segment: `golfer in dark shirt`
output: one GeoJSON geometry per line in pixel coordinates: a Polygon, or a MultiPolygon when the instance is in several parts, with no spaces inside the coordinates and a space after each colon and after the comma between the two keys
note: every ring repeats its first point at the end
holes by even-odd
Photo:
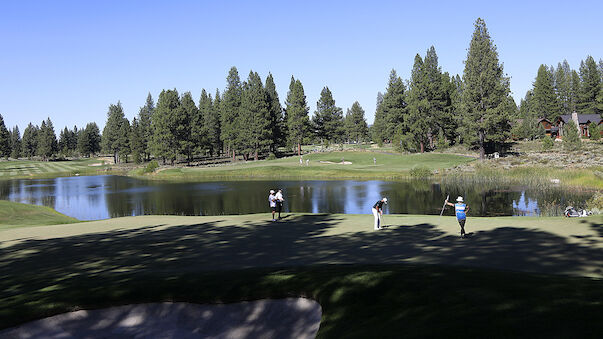
{"type": "Polygon", "coordinates": [[[383,228],[381,226],[381,222],[382,210],[383,204],[387,204],[387,197],[386,199],[385,197],[375,203],[372,209],[372,212],[374,216],[374,230],[378,230],[383,228]]]}

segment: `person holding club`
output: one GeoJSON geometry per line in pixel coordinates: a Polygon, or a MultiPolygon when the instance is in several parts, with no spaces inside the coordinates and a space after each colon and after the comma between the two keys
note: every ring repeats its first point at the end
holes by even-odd
{"type": "Polygon", "coordinates": [[[463,198],[462,196],[459,196],[456,201],[458,202],[455,204],[453,204],[447,201],[446,199],[445,203],[446,205],[453,206],[455,209],[456,216],[460,226],[461,230],[461,238],[464,238],[466,235],[464,227],[465,226],[466,218],[466,212],[468,211],[469,207],[464,203],[463,198]]]}
{"type": "Polygon", "coordinates": [[[372,212],[374,216],[374,230],[378,230],[383,228],[381,225],[382,214],[383,208],[383,204],[387,204],[387,199],[388,198],[384,197],[383,198],[375,203],[372,208],[372,212]]]}

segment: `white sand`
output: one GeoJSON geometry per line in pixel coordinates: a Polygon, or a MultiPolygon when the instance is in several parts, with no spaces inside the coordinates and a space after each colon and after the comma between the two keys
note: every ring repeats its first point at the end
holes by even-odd
{"type": "Polygon", "coordinates": [[[82,310],[58,315],[29,323],[0,332],[0,338],[234,338],[314,338],[319,328],[322,313],[320,305],[313,300],[302,298],[290,298],[277,300],[265,300],[219,305],[202,305],[186,303],[155,303],[128,305],[95,310],[82,310]]]}

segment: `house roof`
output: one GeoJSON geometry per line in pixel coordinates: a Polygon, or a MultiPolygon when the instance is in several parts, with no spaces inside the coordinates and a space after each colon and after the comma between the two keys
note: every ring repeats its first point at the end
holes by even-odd
{"type": "MultiPolygon", "coordinates": [[[[585,124],[590,122],[594,122],[596,124],[600,123],[602,119],[600,115],[598,114],[578,114],[578,123],[581,124],[585,124]]],[[[572,119],[572,115],[570,114],[566,114],[564,115],[560,115],[559,119],[562,119],[564,123],[566,123],[572,119]]]]}

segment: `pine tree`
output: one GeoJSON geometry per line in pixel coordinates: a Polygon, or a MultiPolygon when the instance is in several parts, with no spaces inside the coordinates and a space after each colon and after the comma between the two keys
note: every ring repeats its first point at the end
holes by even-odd
{"type": "Polygon", "coordinates": [[[506,113],[507,97],[509,93],[509,79],[503,75],[503,68],[498,59],[498,54],[487,30],[484,20],[478,18],[475,24],[475,28],[468,53],[463,76],[463,91],[462,98],[463,128],[466,134],[473,134],[480,153],[480,159],[485,159],[485,146],[488,141],[498,142],[504,140],[508,127],[508,119],[506,113]]]}
{"type": "Polygon", "coordinates": [[[87,124],[85,128],[78,133],[77,148],[80,154],[83,156],[89,157],[93,154],[100,152],[101,148],[101,137],[99,128],[95,122],[92,122],[87,124]]]}
{"type": "Polygon", "coordinates": [[[567,60],[564,60],[563,63],[558,63],[557,69],[556,69],[554,74],[555,84],[555,90],[557,94],[558,98],[560,104],[561,114],[571,114],[571,104],[572,100],[571,95],[571,69],[567,60]]]}
{"type": "Polygon", "coordinates": [[[14,126],[11,133],[11,158],[16,159],[18,159],[21,155],[21,147],[22,141],[21,143],[21,138],[18,126],[14,126]]]}
{"type": "Polygon", "coordinates": [[[136,118],[133,118],[131,126],[130,141],[130,146],[134,162],[138,164],[143,161],[144,148],[142,142],[142,133],[143,131],[140,124],[136,118]]]}
{"type": "Polygon", "coordinates": [[[70,152],[69,148],[70,140],[70,133],[69,129],[66,127],[60,132],[58,144],[58,149],[60,153],[64,156],[68,156],[70,152]]]}
{"type": "Polygon", "coordinates": [[[30,159],[37,154],[38,134],[39,128],[30,122],[24,131],[22,141],[22,154],[30,159]]]}
{"type": "Polygon", "coordinates": [[[11,153],[10,137],[10,134],[8,130],[5,125],[2,115],[0,113],[0,157],[5,157],[7,160],[11,153]]]}
{"type": "Polygon", "coordinates": [[[341,141],[341,137],[343,130],[343,112],[341,108],[336,106],[336,105],[331,92],[328,87],[324,87],[321,92],[320,98],[317,102],[317,109],[314,113],[312,121],[317,135],[323,142],[336,141],[341,141]]]}
{"type": "Polygon", "coordinates": [[[298,156],[301,156],[301,146],[307,133],[309,122],[309,108],[307,104],[303,86],[300,80],[295,80],[292,75],[286,102],[287,127],[289,142],[290,145],[296,145],[298,156]]]}
{"type": "Polygon", "coordinates": [[[209,153],[213,156],[215,152],[218,156],[223,148],[223,144],[220,138],[221,134],[222,127],[221,123],[222,119],[221,116],[222,96],[218,88],[216,91],[213,101],[211,115],[206,121],[206,125],[209,131],[210,129],[209,139],[212,146],[209,153]]]}
{"type": "Polygon", "coordinates": [[[429,81],[425,73],[423,60],[419,54],[416,54],[413,66],[410,85],[407,98],[408,102],[408,108],[407,113],[404,119],[404,126],[411,141],[410,145],[403,145],[403,148],[414,148],[418,146],[423,154],[428,139],[427,136],[429,129],[433,124],[433,117],[431,114],[428,90],[427,87],[429,81]]]}
{"type": "Polygon", "coordinates": [[[574,121],[570,120],[569,122],[563,125],[563,145],[565,149],[572,151],[579,150],[581,147],[581,141],[578,129],[574,121]]]}
{"type": "Polygon", "coordinates": [[[150,142],[152,135],[151,120],[155,107],[153,99],[149,92],[144,106],[140,108],[138,116],[138,123],[140,127],[141,146],[143,150],[142,154],[146,160],[150,160],[151,150],[150,142]]]}
{"type": "Polygon", "coordinates": [[[592,56],[588,56],[585,61],[582,61],[580,67],[580,80],[581,78],[580,88],[578,95],[579,100],[577,105],[580,113],[585,114],[596,114],[600,113],[597,108],[597,96],[602,88],[601,83],[601,76],[599,73],[598,67],[592,56]]]}
{"type": "Polygon", "coordinates": [[[268,151],[273,139],[272,134],[271,118],[269,110],[269,106],[268,97],[263,85],[260,77],[257,72],[250,71],[243,93],[242,97],[239,126],[247,126],[240,131],[239,136],[241,138],[239,142],[245,154],[252,153],[255,160],[259,160],[259,153],[268,151]]]}
{"type": "Polygon", "coordinates": [[[557,94],[555,93],[554,86],[553,77],[548,68],[544,65],[540,65],[534,84],[531,108],[533,111],[533,116],[545,118],[551,121],[556,118],[561,114],[561,106],[558,100],[557,94]]]}
{"type": "Polygon", "coordinates": [[[211,95],[208,95],[205,89],[202,89],[197,114],[192,118],[191,135],[195,151],[201,153],[208,149],[213,153],[211,144],[209,140],[210,138],[210,133],[215,132],[210,130],[210,126],[207,125],[208,120],[211,116],[213,111],[211,95]]]}
{"type": "Polygon", "coordinates": [[[237,125],[240,112],[242,88],[237,68],[233,66],[230,70],[227,79],[227,87],[224,93],[221,103],[221,134],[220,138],[226,147],[228,152],[232,152],[233,161],[236,155],[236,147],[235,143],[238,139],[238,133],[241,127],[237,125]]]}
{"type": "Polygon", "coordinates": [[[352,105],[351,109],[349,109],[346,115],[347,128],[347,134],[351,140],[355,141],[358,144],[363,141],[368,139],[368,128],[367,123],[365,117],[365,112],[359,103],[356,100],[352,105]]]}
{"type": "Polygon", "coordinates": [[[151,120],[152,124],[152,128],[151,149],[153,154],[157,157],[162,159],[164,163],[168,160],[173,164],[179,153],[179,144],[177,132],[177,127],[178,121],[176,119],[180,105],[180,98],[176,89],[172,90],[164,90],[160,93],[158,101],[151,120]]]}
{"type": "Polygon", "coordinates": [[[601,132],[597,123],[592,122],[589,126],[588,128],[591,140],[596,141],[600,140],[601,136],[601,132]]]}
{"type": "Polygon", "coordinates": [[[124,146],[123,137],[121,134],[121,130],[125,117],[121,103],[118,101],[116,105],[110,104],[107,116],[107,121],[103,130],[102,137],[102,147],[106,152],[113,153],[114,163],[118,164],[119,160],[120,147],[124,146]]]}
{"type": "Polygon", "coordinates": [[[42,121],[38,134],[37,143],[37,155],[41,156],[45,162],[56,153],[58,149],[58,145],[53,125],[51,119],[47,117],[47,121],[42,121]]]}
{"type": "Polygon", "coordinates": [[[124,117],[121,124],[119,128],[118,140],[117,140],[119,159],[125,161],[125,163],[128,163],[128,156],[131,151],[130,147],[131,129],[128,119],[124,117]]]}
{"type": "Polygon", "coordinates": [[[265,82],[265,87],[268,103],[268,108],[270,119],[270,124],[272,132],[272,141],[270,147],[272,152],[276,152],[276,149],[280,146],[286,146],[286,130],[282,107],[280,103],[278,95],[272,74],[269,73],[265,82]]]}
{"type": "Polygon", "coordinates": [[[189,165],[193,158],[193,150],[195,145],[192,139],[192,128],[191,124],[194,118],[198,117],[199,113],[190,92],[186,92],[182,95],[181,104],[177,115],[176,130],[180,153],[181,154],[186,156],[187,162],[189,165]]]}

